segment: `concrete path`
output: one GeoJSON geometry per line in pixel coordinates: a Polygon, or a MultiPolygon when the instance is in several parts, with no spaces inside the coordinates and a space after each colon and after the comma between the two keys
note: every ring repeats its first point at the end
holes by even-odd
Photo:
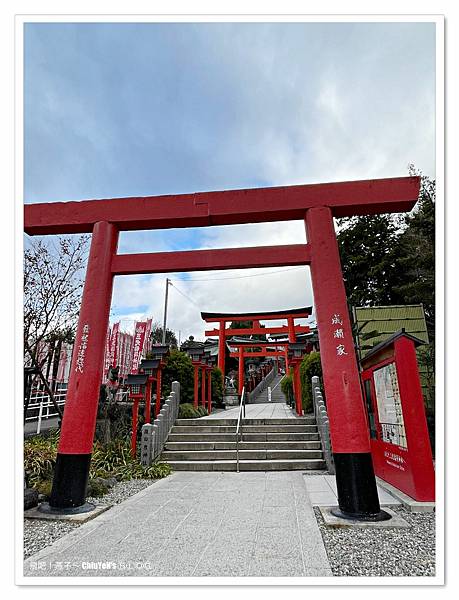
{"type": "Polygon", "coordinates": [[[328,576],[332,574],[322,540],[301,472],[194,473],[176,472],[88,522],[24,562],[24,576],[77,576],[86,577],[129,576],[158,577],[245,576],[249,577],[328,576]]]}
{"type": "MultiPolygon", "coordinates": [[[[319,475],[311,476],[305,475],[304,479],[310,502],[314,506],[338,506],[336,482],[335,476],[331,475],[319,475]]],[[[400,501],[395,498],[384,489],[378,485],[377,488],[380,504],[382,506],[388,506],[401,505],[400,501]]]]}
{"type": "MultiPolygon", "coordinates": [[[[258,404],[250,404],[246,405],[246,419],[267,419],[290,418],[295,419],[299,417],[296,414],[287,404],[275,403],[262,403],[258,404]]],[[[201,419],[238,419],[239,407],[235,407],[224,410],[216,411],[205,417],[201,419]]]]}

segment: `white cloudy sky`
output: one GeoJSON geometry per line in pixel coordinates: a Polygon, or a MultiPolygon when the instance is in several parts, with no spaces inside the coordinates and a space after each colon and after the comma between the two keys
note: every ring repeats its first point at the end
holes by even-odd
{"type": "MultiPolygon", "coordinates": [[[[25,153],[25,202],[45,202],[242,188],[408,175],[406,166],[411,162],[430,176],[435,176],[435,26],[429,23],[105,24],[33,24],[25,26],[25,153]]],[[[307,267],[170,275],[176,287],[170,288],[169,326],[184,338],[191,334],[202,339],[204,328],[199,311],[277,310],[313,304],[307,267]]],[[[132,252],[284,244],[305,241],[302,222],[198,229],[121,233],[119,252],[132,252]]],[[[145,315],[162,322],[165,276],[129,276],[115,279],[111,321],[122,319],[124,329],[132,328],[134,320],[145,315]]]]}

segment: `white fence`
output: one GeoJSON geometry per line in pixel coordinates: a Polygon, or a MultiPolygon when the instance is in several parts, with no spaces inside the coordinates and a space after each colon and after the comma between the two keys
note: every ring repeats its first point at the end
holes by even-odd
{"type": "MultiPolygon", "coordinates": [[[[25,412],[25,422],[27,423],[36,422],[37,426],[36,431],[37,435],[41,432],[42,422],[51,418],[60,417],[55,406],[51,400],[49,394],[42,392],[32,393],[30,397],[29,403],[25,412]]],[[[53,393],[55,402],[63,413],[67,392],[65,391],[53,393]]],[[[116,401],[119,402],[127,401],[129,392],[123,389],[119,389],[116,393],[116,401]]]]}
{"type": "MultiPolygon", "coordinates": [[[[49,394],[42,392],[31,395],[25,416],[25,422],[37,422],[37,428],[36,433],[39,434],[41,430],[42,421],[59,416],[54,404],[52,403],[49,394]]],[[[54,397],[55,403],[63,410],[65,403],[66,395],[66,391],[54,393],[54,397]]]]}

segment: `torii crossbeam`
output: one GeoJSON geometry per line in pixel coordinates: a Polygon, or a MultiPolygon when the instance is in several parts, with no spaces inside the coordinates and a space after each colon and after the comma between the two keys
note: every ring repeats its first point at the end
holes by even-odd
{"type": "Polygon", "coordinates": [[[84,504],[95,427],[106,332],[108,323],[114,275],[294,265],[310,265],[314,296],[332,444],[335,462],[339,505],[343,514],[359,518],[376,518],[380,511],[370,450],[370,442],[343,282],[333,217],[410,211],[418,200],[420,177],[397,178],[200,193],[168,196],[31,204],[25,205],[24,230],[30,235],[93,233],[66,401],[50,501],[50,506],[56,510],[72,509],[84,504]],[[118,231],[194,227],[295,220],[305,221],[307,243],[281,246],[117,255],[118,231]]]}

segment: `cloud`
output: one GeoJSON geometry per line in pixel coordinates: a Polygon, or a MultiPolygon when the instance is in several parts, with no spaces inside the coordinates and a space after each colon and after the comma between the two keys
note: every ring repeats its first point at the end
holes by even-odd
{"type": "MultiPolygon", "coordinates": [[[[378,23],[62,24],[29,23],[25,29],[25,202],[31,202],[150,195],[407,175],[408,162],[435,177],[435,29],[432,23],[378,23]]],[[[204,310],[256,310],[289,308],[313,303],[308,268],[249,278],[260,270],[204,274],[170,275],[178,289],[171,288],[169,322],[174,330],[200,338],[204,329],[197,306],[176,291],[180,289],[204,310]],[[244,278],[203,281],[234,276],[244,278]]],[[[301,243],[305,238],[303,223],[293,222],[182,230],[121,233],[119,252],[138,252],[301,243]]],[[[150,313],[155,320],[162,320],[165,275],[116,278],[112,310],[127,319],[150,313]]]]}

